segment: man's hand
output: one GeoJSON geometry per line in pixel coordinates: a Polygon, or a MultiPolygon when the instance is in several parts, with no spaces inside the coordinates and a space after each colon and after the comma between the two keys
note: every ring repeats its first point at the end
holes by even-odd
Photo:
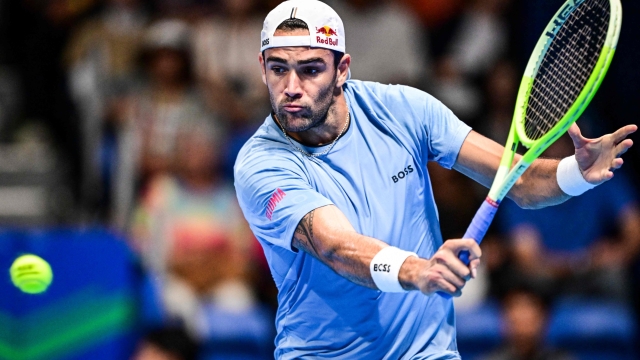
{"type": "Polygon", "coordinates": [[[427,295],[430,295],[439,291],[454,296],[461,296],[461,290],[469,279],[475,278],[481,255],[481,250],[478,244],[472,239],[457,239],[446,241],[434,255],[430,260],[413,257],[409,257],[403,265],[400,271],[399,278],[402,285],[407,289],[417,289],[427,295]],[[463,263],[458,257],[459,253],[465,250],[469,251],[470,255],[470,262],[468,266],[463,263]]]}
{"type": "Polygon", "coordinates": [[[628,125],[623,127],[611,134],[605,135],[596,139],[588,139],[582,136],[578,125],[574,123],[567,132],[573,141],[575,148],[575,156],[583,176],[590,183],[596,185],[600,184],[613,178],[613,171],[621,167],[624,161],[619,157],[626,152],[633,144],[633,140],[625,138],[637,130],[637,125],[628,125]]]}

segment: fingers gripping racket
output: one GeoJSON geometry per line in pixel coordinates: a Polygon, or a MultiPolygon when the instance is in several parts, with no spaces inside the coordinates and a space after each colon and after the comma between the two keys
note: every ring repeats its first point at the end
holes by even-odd
{"type": "MultiPolygon", "coordinates": [[[[474,217],[463,238],[472,238],[480,243],[491,223],[501,202],[516,181],[535,159],[565,132],[579,117],[593,98],[607,71],[615,51],[620,31],[622,12],[620,0],[568,0],[555,15],[540,38],[527,65],[518,93],[512,124],[498,170],[488,195],[474,217]],[[529,149],[512,169],[511,166],[519,142],[529,149]]],[[[462,251],[459,257],[465,264],[469,264],[469,251],[462,251]]]]}

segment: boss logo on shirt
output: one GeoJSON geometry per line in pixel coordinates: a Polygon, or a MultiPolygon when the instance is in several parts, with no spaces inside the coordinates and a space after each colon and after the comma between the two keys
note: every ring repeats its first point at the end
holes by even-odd
{"type": "Polygon", "coordinates": [[[391,266],[390,264],[374,264],[373,268],[374,272],[385,272],[389,273],[390,272],[391,266]]]}
{"type": "Polygon", "coordinates": [[[403,179],[411,173],[414,172],[412,165],[407,165],[409,166],[405,167],[403,171],[401,171],[396,175],[392,176],[392,179],[394,183],[396,183],[401,180],[403,179]]]}

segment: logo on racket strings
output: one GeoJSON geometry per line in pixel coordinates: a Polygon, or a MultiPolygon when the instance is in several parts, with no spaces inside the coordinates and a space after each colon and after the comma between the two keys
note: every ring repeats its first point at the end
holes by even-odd
{"type": "Polygon", "coordinates": [[[560,11],[557,17],[553,20],[554,24],[553,29],[545,34],[547,36],[551,39],[555,37],[561,27],[567,19],[572,12],[579,6],[587,0],[574,0],[573,3],[567,3],[560,11]]]}

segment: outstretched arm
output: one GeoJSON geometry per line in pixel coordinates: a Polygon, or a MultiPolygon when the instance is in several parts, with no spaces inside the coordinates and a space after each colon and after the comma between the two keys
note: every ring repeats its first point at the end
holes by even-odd
{"type": "MultiPolygon", "coordinates": [[[[292,241],[292,247],[310,254],[327,265],[340,275],[359,285],[377,289],[370,273],[370,264],[377,253],[389,245],[377,239],[358,234],[343,213],[336,206],[328,205],[311,211],[305,215],[296,228],[292,241]]],[[[401,266],[398,279],[405,290],[420,290],[427,295],[439,291],[457,296],[468,279],[472,277],[472,270],[477,267],[481,253],[478,245],[471,239],[465,240],[451,240],[446,242],[431,259],[409,257],[401,266]],[[458,253],[463,250],[470,251],[472,261],[467,268],[457,257],[458,253]]]]}
{"type": "MultiPolygon", "coordinates": [[[[623,161],[619,156],[625,153],[633,144],[632,140],[625,138],[637,130],[637,125],[628,125],[611,134],[608,134],[596,139],[586,139],[580,133],[579,127],[574,123],[568,131],[576,149],[576,158],[583,176],[588,182],[595,185],[600,184],[612,178],[614,170],[622,166],[623,161]]],[[[537,159],[517,181],[507,196],[524,208],[539,208],[564,202],[571,197],[561,190],[557,181],[556,174],[559,160],[551,159],[537,159]]],[[[503,151],[503,146],[473,131],[468,136],[463,144],[454,168],[485,186],[490,187],[498,168],[503,151]]],[[[519,160],[522,156],[515,154],[514,163],[519,160]]]]}

